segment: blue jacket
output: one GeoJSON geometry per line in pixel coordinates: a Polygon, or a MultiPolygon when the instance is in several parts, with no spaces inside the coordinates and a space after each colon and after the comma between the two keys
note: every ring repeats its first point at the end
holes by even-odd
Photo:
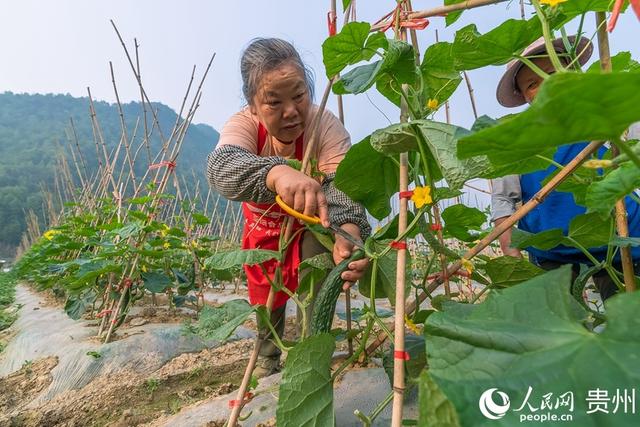
{"type": "MultiPolygon", "coordinates": [[[[586,208],[575,203],[572,193],[552,191],[543,202],[519,221],[518,228],[528,232],[535,233],[556,228],[562,229],[564,236],[568,234],[569,224],[573,218],[586,212],[586,208]]],[[[550,260],[563,263],[578,263],[591,264],[583,253],[578,249],[561,245],[545,251],[530,247],[526,250],[539,261],[550,260]]],[[[522,175],[520,177],[523,204],[529,201],[541,188],[541,183],[558,168],[551,166],[545,170],[522,175]]],[[[640,237],[640,206],[631,197],[627,196],[625,201],[628,214],[629,234],[633,237],[640,237]]],[[[565,165],[586,147],[587,143],[576,143],[559,147],[554,157],[555,162],[565,165]]],[[[605,260],[607,251],[607,246],[593,248],[589,248],[589,252],[598,260],[605,260]]],[[[634,261],[640,260],[640,247],[631,248],[634,261]]],[[[601,147],[598,156],[602,157],[607,148],[601,147]]],[[[614,259],[620,261],[619,251],[614,259]]]]}

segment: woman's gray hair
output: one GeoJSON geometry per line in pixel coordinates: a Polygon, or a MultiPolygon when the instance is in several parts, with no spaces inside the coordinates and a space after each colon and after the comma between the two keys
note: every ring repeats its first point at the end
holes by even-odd
{"type": "Polygon", "coordinates": [[[247,47],[241,56],[240,67],[243,84],[243,94],[247,103],[251,104],[256,93],[261,79],[264,74],[277,68],[285,62],[290,62],[302,71],[307,85],[310,98],[313,99],[314,93],[314,76],[312,71],[302,60],[299,54],[292,44],[284,40],[276,38],[255,38],[247,47]]]}

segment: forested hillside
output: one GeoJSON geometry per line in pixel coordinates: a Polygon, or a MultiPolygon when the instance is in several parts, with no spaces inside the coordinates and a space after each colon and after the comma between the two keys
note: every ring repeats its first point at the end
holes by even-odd
{"type": "MultiPolygon", "coordinates": [[[[71,132],[70,119],[74,122],[77,138],[86,163],[87,175],[91,176],[97,170],[98,164],[96,149],[89,111],[89,98],[74,98],[69,95],[31,95],[6,92],[0,94],[0,256],[10,256],[25,229],[25,212],[31,208],[43,219],[43,213],[41,189],[44,184],[52,192],[55,172],[56,156],[63,151],[70,160],[71,132]]],[[[206,184],[204,173],[206,157],[218,141],[219,133],[209,125],[200,124],[189,127],[177,164],[176,172],[192,186],[198,180],[203,188],[206,184]]],[[[94,102],[96,113],[108,152],[112,150],[119,144],[122,132],[117,105],[104,102],[94,102]]],[[[136,102],[123,105],[128,138],[132,139],[138,121],[136,136],[131,144],[134,150],[141,144],[144,131],[142,105],[136,102]]],[[[162,104],[154,103],[162,133],[166,137],[170,134],[177,117],[176,112],[162,104]]],[[[150,150],[143,149],[137,159],[135,169],[138,176],[143,175],[149,163],[148,150],[154,155],[160,150],[161,140],[156,129],[152,134],[150,150]]],[[[148,110],[148,124],[152,125],[152,116],[148,110]]]]}

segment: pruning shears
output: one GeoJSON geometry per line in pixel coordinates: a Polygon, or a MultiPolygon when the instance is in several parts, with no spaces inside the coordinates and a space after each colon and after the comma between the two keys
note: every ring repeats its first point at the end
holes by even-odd
{"type": "MultiPolygon", "coordinates": [[[[297,219],[299,219],[309,224],[319,224],[322,222],[318,216],[309,216],[299,212],[292,208],[283,201],[279,195],[276,195],[275,199],[277,204],[289,215],[297,219]]],[[[341,228],[333,224],[330,224],[329,228],[335,233],[339,235],[351,243],[355,246],[364,250],[364,243],[358,239],[357,239],[341,228]]]]}

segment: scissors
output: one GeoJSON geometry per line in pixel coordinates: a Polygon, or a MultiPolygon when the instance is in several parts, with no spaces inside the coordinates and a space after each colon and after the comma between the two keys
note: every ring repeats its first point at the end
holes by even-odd
{"type": "MultiPolygon", "coordinates": [[[[301,220],[309,224],[319,224],[322,222],[318,216],[311,216],[305,215],[295,210],[289,206],[283,201],[279,195],[276,195],[275,199],[277,204],[289,215],[293,217],[301,220]]],[[[330,224],[329,228],[335,233],[339,235],[357,247],[364,249],[364,243],[351,235],[344,230],[334,224],[330,224]]]]}

